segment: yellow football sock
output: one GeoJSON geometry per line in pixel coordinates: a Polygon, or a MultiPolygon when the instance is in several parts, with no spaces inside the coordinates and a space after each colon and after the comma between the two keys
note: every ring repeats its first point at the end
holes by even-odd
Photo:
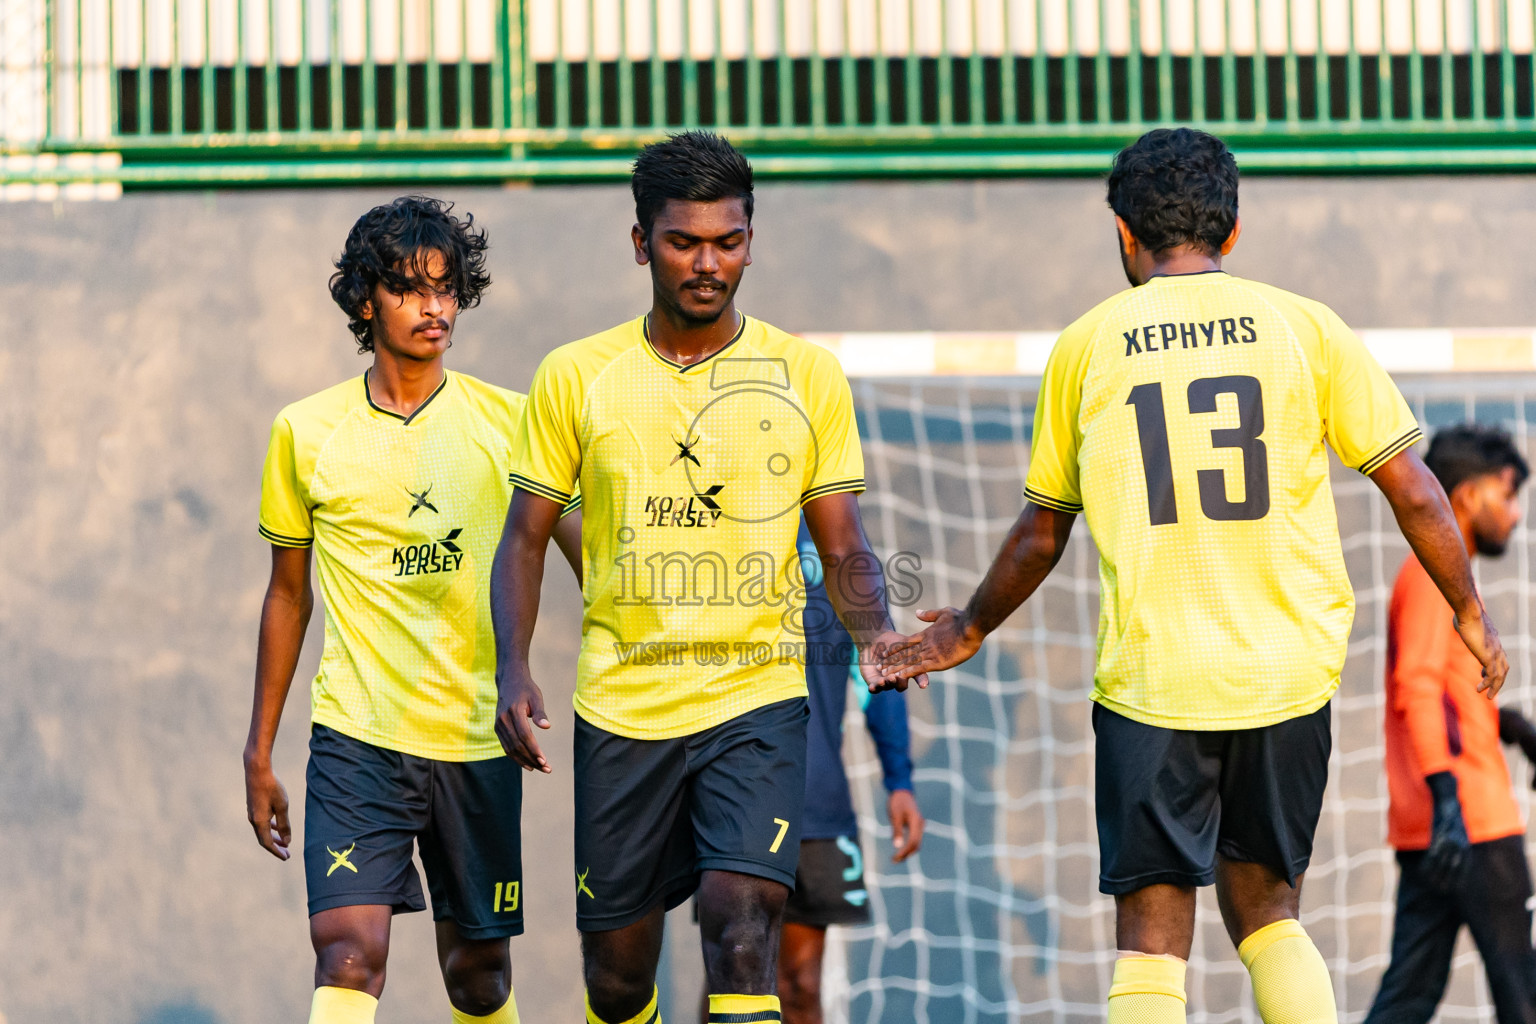
{"type": "Polygon", "coordinates": [[[452,1008],[452,1024],[521,1024],[516,1004],[515,993],[509,988],[509,995],[502,1007],[488,1015],[477,1016],[466,1013],[456,1008],[452,1008]]]}
{"type": "Polygon", "coordinates": [[[361,991],[323,985],[315,990],[308,1024],[373,1024],[378,1006],[378,999],[361,991]]]}
{"type": "Polygon", "coordinates": [[[1171,957],[1132,955],[1117,959],[1108,998],[1108,1024],[1182,1024],[1186,1019],[1186,997],[1184,985],[1187,964],[1182,960],[1171,957]]]}
{"type": "Polygon", "coordinates": [[[776,1024],[781,1021],[780,997],[773,995],[710,994],[709,999],[709,1023],[716,1024],[729,1021],[733,1024],[776,1024]]]}
{"type": "Polygon", "coordinates": [[[593,1011],[589,996],[586,1003],[586,1015],[588,1024],[661,1024],[662,1020],[659,1011],[659,994],[654,987],[652,997],[644,1009],[636,1015],[624,1021],[614,1022],[609,1022],[600,1017],[593,1011]]]}
{"type": "Polygon", "coordinates": [[[1285,919],[1266,926],[1254,932],[1241,943],[1238,950],[1241,961],[1250,973],[1257,1007],[1264,1024],[1337,1024],[1338,1019],[1332,983],[1324,960],[1299,922],[1293,919],[1285,919]]]}

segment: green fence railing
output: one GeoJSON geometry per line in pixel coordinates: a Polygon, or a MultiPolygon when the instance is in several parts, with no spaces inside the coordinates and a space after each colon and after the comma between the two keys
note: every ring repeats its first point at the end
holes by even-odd
{"type": "Polygon", "coordinates": [[[523,0],[36,0],[36,61],[0,63],[0,144],[14,156],[0,160],[0,181],[77,181],[106,173],[131,186],[389,180],[597,179],[621,176],[638,144],[686,126],[717,127],[750,151],[760,172],[782,176],[1100,173],[1114,150],[1150,126],[1179,122],[1210,128],[1231,140],[1246,170],[1323,171],[1536,168],[1536,0],[523,0]]]}

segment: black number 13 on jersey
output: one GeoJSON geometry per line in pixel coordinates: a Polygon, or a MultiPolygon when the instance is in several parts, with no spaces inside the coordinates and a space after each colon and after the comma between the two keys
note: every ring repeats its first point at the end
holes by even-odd
{"type": "MultiPolygon", "coordinates": [[[[1229,501],[1224,471],[1220,469],[1198,469],[1197,478],[1202,513],[1214,521],[1242,521],[1262,519],[1270,508],[1267,448],[1260,438],[1265,426],[1260,380],[1244,374],[1196,379],[1188,385],[1188,411],[1193,415],[1217,412],[1217,395],[1230,394],[1236,396],[1239,426],[1211,430],[1212,448],[1238,448],[1243,458],[1243,500],[1229,501]]],[[[1135,409],[1151,524],[1155,526],[1179,522],[1162,383],[1154,382],[1134,386],[1126,403],[1135,409]]]]}

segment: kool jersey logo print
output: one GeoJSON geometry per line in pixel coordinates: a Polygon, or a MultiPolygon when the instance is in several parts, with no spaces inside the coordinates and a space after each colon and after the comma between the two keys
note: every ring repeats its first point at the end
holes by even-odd
{"type": "Polygon", "coordinates": [[[679,493],[647,495],[643,508],[644,527],[698,528],[716,526],[722,518],[743,523],[763,523],[798,509],[802,486],[819,464],[819,447],[813,430],[791,387],[787,364],[782,358],[722,359],[711,368],[710,389],[718,393],[706,402],[682,437],[671,436],[676,449],[667,468],[682,464],[687,487],[679,493]],[[729,502],[720,498],[729,487],[729,502]]]}
{"type": "Polygon", "coordinates": [[[419,493],[406,488],[407,494],[412,498],[412,504],[407,514],[410,519],[418,510],[425,509],[437,514],[439,510],[427,499],[433,485],[429,484],[424,490],[419,493]]]}
{"type": "Polygon", "coordinates": [[[644,509],[646,526],[708,527],[714,525],[724,513],[717,499],[724,485],[715,484],[694,495],[648,495],[644,509]]]}
{"type": "Polygon", "coordinates": [[[435,541],[394,548],[391,561],[394,576],[399,577],[428,575],[459,570],[465,554],[456,542],[462,533],[462,528],[453,528],[445,537],[435,541]]]}

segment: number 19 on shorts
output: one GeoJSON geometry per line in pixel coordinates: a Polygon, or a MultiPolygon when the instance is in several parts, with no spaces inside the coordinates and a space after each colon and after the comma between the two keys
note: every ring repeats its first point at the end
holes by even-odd
{"type": "Polygon", "coordinates": [[[500,913],[517,911],[519,906],[520,890],[520,881],[510,881],[496,883],[493,901],[493,912],[500,913]]]}

